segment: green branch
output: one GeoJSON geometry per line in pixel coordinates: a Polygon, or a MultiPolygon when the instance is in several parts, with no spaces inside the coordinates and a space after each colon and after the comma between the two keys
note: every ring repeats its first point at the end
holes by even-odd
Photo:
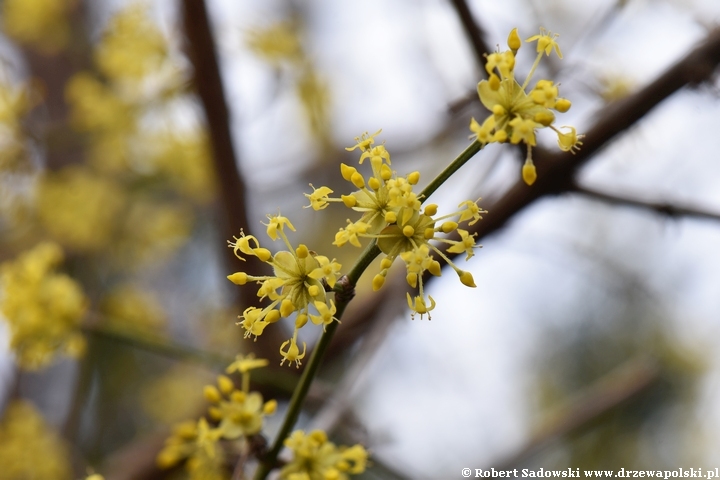
{"type": "MultiPolygon", "coordinates": [[[[335,286],[336,322],[327,325],[312,353],[293,395],[281,427],[271,448],[260,460],[259,464],[254,476],[254,480],[264,480],[270,472],[277,464],[277,458],[284,444],[285,440],[291,432],[300,414],[305,399],[327,349],[335,333],[347,305],[353,298],[357,281],[372,262],[381,252],[373,240],[366,248],[347,275],[340,280],[335,286]]],[[[482,144],[475,141],[467,148],[422,191],[421,198],[426,199],[455,172],[460,168],[482,148],[482,144]]]]}

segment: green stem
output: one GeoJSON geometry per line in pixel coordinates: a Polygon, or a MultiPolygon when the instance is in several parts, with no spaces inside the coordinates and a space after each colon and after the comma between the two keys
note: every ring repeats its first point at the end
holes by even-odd
{"type": "Polygon", "coordinates": [[[419,195],[421,202],[425,202],[443,183],[473,157],[477,153],[483,148],[483,145],[476,140],[471,144],[455,159],[429,184],[425,188],[419,195]]]}
{"type": "MultiPolygon", "coordinates": [[[[303,404],[311,385],[346,307],[352,298],[356,284],[363,273],[371,263],[381,252],[374,241],[368,245],[355,264],[346,276],[346,284],[335,286],[336,298],[336,313],[335,317],[338,321],[328,325],[314,349],[292,397],[282,425],[270,450],[261,458],[254,476],[254,480],[264,480],[277,463],[277,458],[283,446],[285,438],[290,434],[300,414],[303,404]]],[[[454,173],[480,150],[483,145],[476,141],[469,146],[442,172],[425,188],[421,194],[423,201],[427,198],[454,173]]]]}
{"type": "Polygon", "coordinates": [[[291,432],[298,418],[311,385],[346,307],[353,295],[340,295],[343,293],[354,292],[354,288],[358,280],[364,271],[381,252],[373,240],[367,247],[353,267],[347,275],[347,284],[340,290],[336,285],[336,312],[335,317],[338,321],[329,324],[321,336],[313,351],[290,401],[290,403],[281,427],[271,448],[261,460],[254,476],[255,480],[264,480],[277,463],[277,457],[283,447],[284,441],[291,432]]]}

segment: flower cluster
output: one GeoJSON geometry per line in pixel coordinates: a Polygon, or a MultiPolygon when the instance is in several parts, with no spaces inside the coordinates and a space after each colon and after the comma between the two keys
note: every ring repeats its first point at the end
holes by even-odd
{"type": "Polygon", "coordinates": [[[313,193],[307,195],[314,210],[323,210],[331,202],[339,202],[361,214],[360,219],[354,222],[348,220],[348,225],[336,232],[334,244],[338,246],[349,244],[359,247],[361,237],[374,239],[385,256],[381,262],[381,270],[372,281],[373,289],[378,290],[382,287],[390,267],[398,257],[405,263],[407,283],[413,288],[418,288],[418,295],[413,297],[407,294],[408,305],[412,311],[421,315],[428,313],[437,305],[432,297],[425,297],[422,278],[426,271],[438,277],[441,273],[440,263],[432,257],[434,252],[453,268],[465,286],[476,287],[471,273],[460,269],[432,241],[451,245],[446,251],[452,253],[466,253],[466,260],[473,256],[476,246],[474,235],[459,227],[464,221],[471,225],[481,219],[481,213],[485,213],[474,201],[461,202],[457,211],[437,217],[438,205],[430,204],[422,208],[423,199],[412,190],[420,178],[419,172],[413,172],[404,177],[398,177],[390,168],[390,154],[383,145],[375,145],[375,138],[381,131],[371,135],[365,134],[356,138],[357,144],[345,150],[361,149],[360,165],[368,158],[373,174],[367,179],[355,168],[341,163],[341,176],[359,190],[337,198],[328,197],[333,191],[327,187],[313,188],[313,193]],[[453,240],[444,236],[456,231],[461,240],[453,240]]]}
{"type": "Polygon", "coordinates": [[[70,480],[74,479],[69,445],[46,422],[39,411],[29,402],[22,400],[13,400],[5,408],[0,426],[0,465],[2,465],[2,478],[13,479],[32,479],[30,478],[61,480],[70,480]]]}
{"type": "Polygon", "coordinates": [[[283,358],[281,365],[286,361],[299,367],[306,351],[305,343],[301,354],[297,341],[298,330],[310,320],[313,324],[326,326],[335,320],[336,307],[333,300],[326,297],[326,286],[332,290],[336,282],[341,265],[335,261],[309,250],[305,245],[301,244],[294,248],[285,234],[285,228],[295,231],[294,227],[288,218],[278,215],[268,215],[267,234],[274,241],[281,237],[287,249],[273,255],[268,249],[261,247],[255,236],[242,234],[229,244],[236,256],[244,261],[242,255],[253,256],[273,267],[273,276],[254,276],[238,271],[227,278],[237,285],[244,285],[249,282],[255,282],[260,285],[257,294],[261,299],[268,298],[271,303],[263,308],[249,307],[244,311],[239,324],[246,330],[245,337],[261,335],[268,325],[296,313],[295,326],[292,338],[281,345],[280,352],[283,358]]]}
{"type": "Polygon", "coordinates": [[[0,311],[8,323],[11,337],[10,345],[16,355],[16,362],[25,369],[37,369],[49,365],[54,359],[58,352],[77,357],[83,353],[85,348],[85,340],[79,329],[80,323],[86,311],[87,301],[80,286],[67,275],[54,272],[54,268],[61,263],[63,256],[62,248],[52,243],[43,243],[24,253],[17,259],[0,265],[0,311]]]}
{"type": "Polygon", "coordinates": [[[339,447],[328,441],[327,435],[322,430],[316,430],[307,435],[301,430],[293,432],[285,441],[285,446],[293,451],[293,459],[283,467],[280,473],[280,478],[284,480],[318,480],[323,479],[348,480],[350,474],[359,474],[364,472],[367,463],[368,453],[362,446],[358,444],[351,447],[339,447]]]}
{"type": "Polygon", "coordinates": [[[527,39],[527,43],[537,41],[537,56],[529,74],[521,86],[516,80],[514,72],[516,54],[522,44],[517,29],[513,29],[508,38],[508,45],[510,50],[487,55],[486,69],[489,78],[478,83],[478,94],[483,105],[492,113],[480,124],[475,119],[471,119],[470,129],[479,143],[485,144],[493,142],[510,142],[514,144],[525,143],[527,147],[527,156],[522,171],[523,180],[529,185],[533,184],[537,176],[531,155],[532,147],[536,145],[536,129],[550,128],[557,133],[559,149],[574,153],[582,143],[574,127],[562,127],[570,130],[564,132],[554,126],[555,116],[552,110],[563,113],[569,110],[572,102],[559,96],[558,86],[553,81],[544,79],[538,81],[532,90],[525,92],[543,55],[549,55],[554,50],[558,57],[563,58],[556,40],[558,35],[541,29],[541,33],[527,39]]]}
{"type": "Polygon", "coordinates": [[[257,359],[252,355],[240,356],[226,369],[227,373],[239,372],[242,376],[242,389],[236,389],[233,381],[225,375],[218,376],[217,386],[209,385],[204,388],[205,398],[213,404],[208,411],[208,415],[213,423],[218,423],[215,427],[204,417],[196,421],[184,422],[176,426],[172,436],[166,440],[166,445],[157,457],[157,463],[162,468],[169,468],[183,460],[188,459],[186,466],[192,479],[225,479],[225,451],[219,444],[220,440],[234,440],[250,437],[259,433],[262,428],[265,416],[273,414],[278,406],[274,399],[264,403],[261,393],[249,391],[250,370],[267,366],[267,360],[257,359]]]}

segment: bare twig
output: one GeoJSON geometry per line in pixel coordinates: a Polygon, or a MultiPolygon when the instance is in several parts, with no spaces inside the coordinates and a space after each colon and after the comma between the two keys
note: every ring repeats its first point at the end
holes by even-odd
{"type": "Polygon", "coordinates": [[[720,221],[720,214],[697,208],[687,207],[677,205],[670,203],[653,202],[614,193],[608,193],[593,189],[576,185],[572,191],[610,204],[622,206],[627,206],[644,209],[651,210],[659,214],[671,217],[692,217],[720,221]]]}

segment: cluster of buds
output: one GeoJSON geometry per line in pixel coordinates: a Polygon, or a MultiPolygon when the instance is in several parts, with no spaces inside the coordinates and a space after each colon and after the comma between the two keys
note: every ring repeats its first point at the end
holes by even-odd
{"type": "Polygon", "coordinates": [[[432,256],[434,252],[454,269],[464,286],[475,287],[472,275],[456,266],[447,255],[431,242],[449,244],[446,253],[466,253],[466,260],[473,256],[476,246],[474,235],[458,226],[466,221],[471,225],[480,220],[482,211],[475,201],[466,201],[460,204],[457,211],[437,217],[438,205],[432,204],[422,207],[423,198],[412,190],[421,177],[418,171],[399,178],[391,169],[390,156],[384,145],[375,145],[375,138],[381,131],[371,135],[366,133],[356,139],[357,144],[345,150],[352,151],[358,148],[361,152],[360,165],[368,158],[373,173],[367,179],[355,168],[341,163],[341,176],[359,190],[337,198],[329,197],[334,192],[328,187],[313,188],[313,193],[305,195],[310,199],[310,207],[317,211],[326,208],[330,202],[339,202],[362,215],[356,222],[348,221],[348,225],[336,232],[334,244],[340,247],[348,243],[360,248],[360,237],[375,239],[379,248],[385,255],[381,262],[381,270],[372,280],[373,289],[378,290],[382,287],[389,269],[398,257],[405,263],[407,283],[413,288],[418,288],[418,296],[407,295],[408,305],[413,312],[421,315],[428,314],[437,305],[433,298],[424,294],[422,278],[426,271],[438,277],[441,273],[440,263],[432,256]],[[462,240],[449,239],[445,236],[456,231],[462,240]]]}
{"type": "Polygon", "coordinates": [[[553,81],[544,79],[538,81],[530,92],[525,91],[543,55],[549,55],[554,50],[562,60],[562,54],[556,40],[558,35],[541,29],[541,34],[528,38],[528,42],[537,41],[537,55],[534,63],[522,86],[515,79],[515,57],[522,43],[518,34],[517,29],[513,29],[508,38],[508,45],[510,50],[487,55],[486,69],[489,78],[478,83],[477,88],[481,103],[492,113],[480,124],[473,117],[470,124],[470,129],[473,133],[472,138],[483,144],[495,142],[525,143],[527,147],[527,155],[522,171],[522,176],[527,185],[532,185],[537,177],[536,170],[532,160],[532,147],[536,145],[536,129],[548,128],[554,130],[558,137],[558,145],[561,150],[573,153],[582,145],[581,139],[584,135],[578,135],[575,128],[570,126],[561,127],[570,130],[564,132],[554,126],[555,116],[552,110],[562,113],[567,112],[571,106],[571,101],[560,97],[558,87],[553,81]]]}

